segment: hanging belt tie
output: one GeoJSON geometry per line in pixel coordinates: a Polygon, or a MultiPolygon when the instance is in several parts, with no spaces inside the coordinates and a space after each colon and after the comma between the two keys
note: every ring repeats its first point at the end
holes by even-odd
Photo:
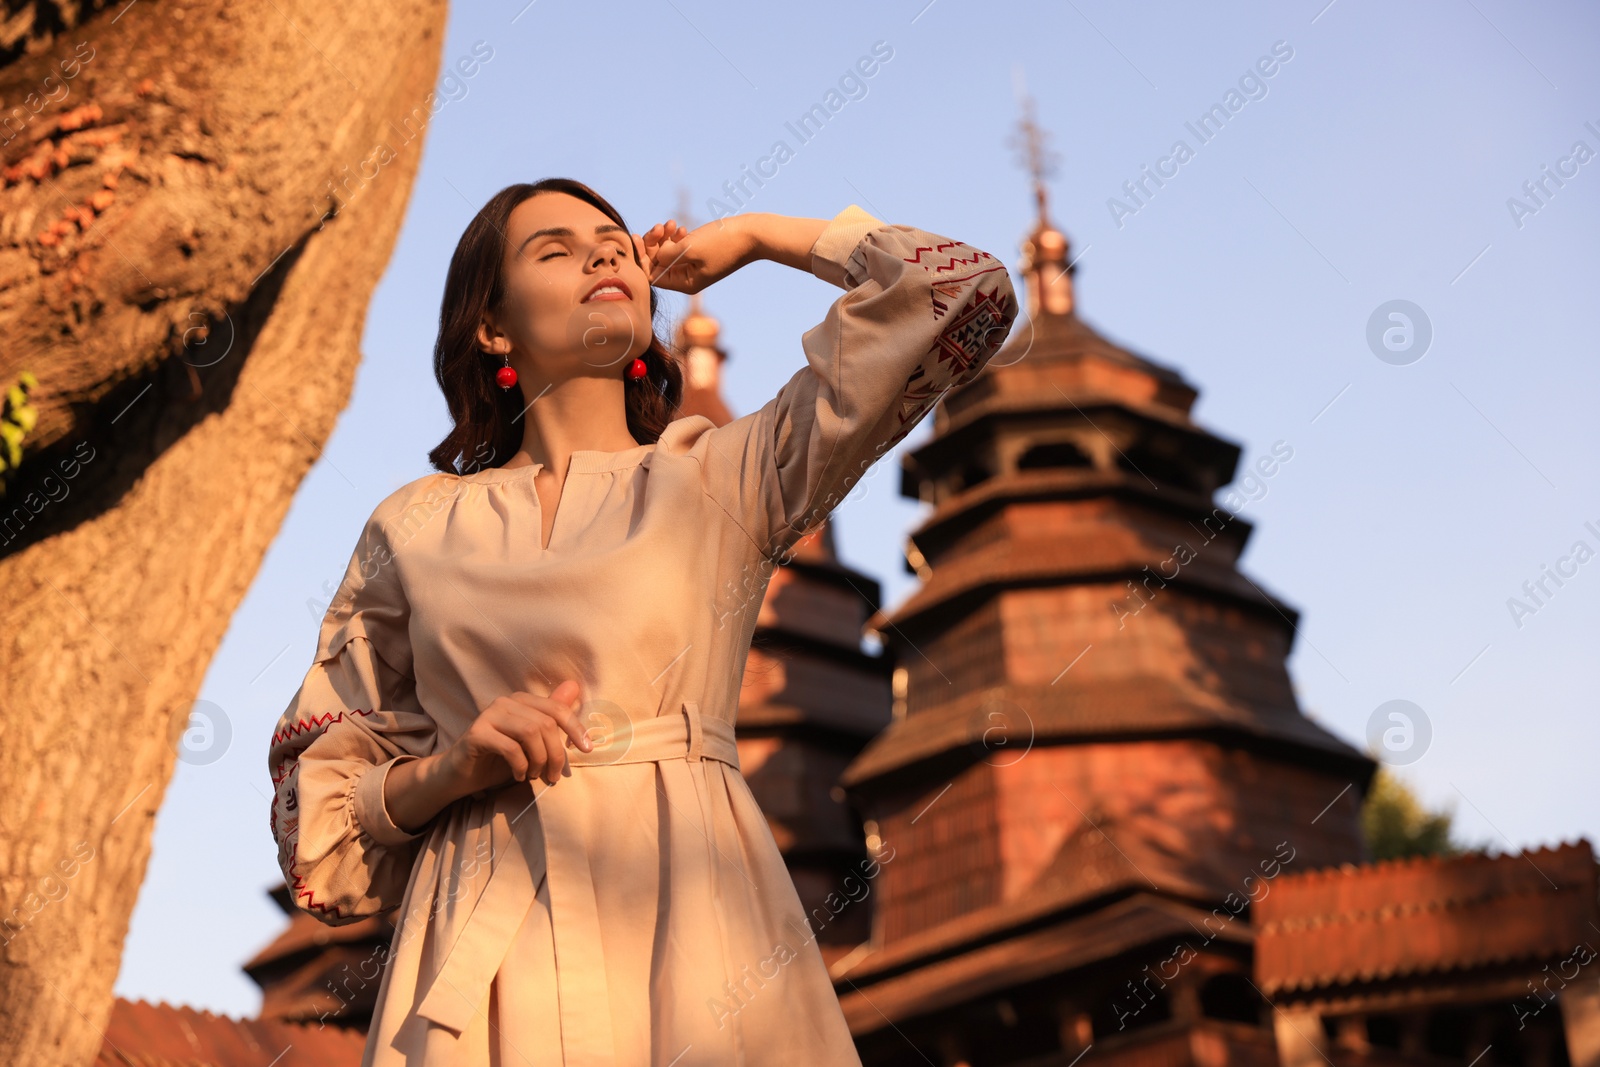
{"type": "MultiPolygon", "coordinates": [[[[541,877],[547,878],[560,1007],[564,1062],[571,1065],[612,1064],[615,1056],[610,1028],[581,1027],[579,1020],[604,1007],[601,1018],[610,1017],[602,944],[587,841],[559,785],[545,788],[531,804],[528,796],[535,783],[520,783],[497,791],[490,828],[494,839],[509,841],[471,906],[440,908],[436,922],[436,968],[429,978],[426,953],[419,985],[427,990],[416,1013],[460,1034],[485,1003],[490,985],[536,896],[541,877]]],[[[603,773],[605,767],[677,759],[693,762],[711,758],[739,768],[734,726],[720,719],[702,717],[697,702],[684,701],[680,712],[627,723],[589,752],[569,747],[567,757],[574,774],[603,773]]]]}

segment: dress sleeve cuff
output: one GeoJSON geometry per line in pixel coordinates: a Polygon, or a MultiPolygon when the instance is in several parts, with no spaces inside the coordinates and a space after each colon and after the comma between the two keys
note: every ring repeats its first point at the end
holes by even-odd
{"type": "Polygon", "coordinates": [[[423,831],[408,832],[397,826],[389,815],[383,800],[384,784],[388,773],[397,763],[422,758],[408,754],[396,757],[382,764],[376,764],[361,774],[355,787],[353,801],[356,818],[362,829],[381,845],[395,846],[405,844],[418,838],[423,831]]]}
{"type": "Polygon", "coordinates": [[[848,263],[853,252],[867,234],[883,226],[883,222],[853,203],[835,216],[829,223],[812,247],[812,271],[818,278],[845,289],[853,288],[848,273],[848,263]]]}

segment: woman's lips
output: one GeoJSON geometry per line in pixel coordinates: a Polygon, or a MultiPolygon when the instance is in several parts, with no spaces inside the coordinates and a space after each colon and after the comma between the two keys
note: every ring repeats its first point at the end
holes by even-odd
{"type": "Polygon", "coordinates": [[[587,302],[599,300],[631,300],[631,292],[626,284],[620,278],[613,277],[602,279],[594,285],[582,302],[587,302]],[[604,293],[600,290],[609,290],[604,293]]]}

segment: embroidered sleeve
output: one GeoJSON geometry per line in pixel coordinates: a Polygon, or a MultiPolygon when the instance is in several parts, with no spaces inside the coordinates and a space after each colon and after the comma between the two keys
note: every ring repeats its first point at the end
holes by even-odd
{"type": "Polygon", "coordinates": [[[297,905],[328,925],[345,925],[401,906],[423,832],[409,832],[394,824],[382,800],[385,778],[394,765],[432,753],[437,726],[417,703],[406,629],[409,612],[378,522],[371,520],[352,558],[347,574],[323,621],[316,658],[271,736],[268,759],[274,790],[270,822],[284,876],[297,905]]]}
{"type": "Polygon", "coordinates": [[[960,242],[908,226],[886,225],[854,204],[833,219],[812,248],[812,273],[847,291],[834,302],[823,321],[802,335],[806,364],[759,410],[704,433],[702,460],[717,485],[737,488],[722,504],[767,557],[779,557],[837,506],[866,471],[912,430],[946,393],[973,380],[1003,343],[1019,309],[1006,266],[990,254],[960,242]]]}

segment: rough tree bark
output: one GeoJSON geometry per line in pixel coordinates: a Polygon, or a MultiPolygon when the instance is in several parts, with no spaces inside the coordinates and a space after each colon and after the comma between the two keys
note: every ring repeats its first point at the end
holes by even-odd
{"type": "Polygon", "coordinates": [[[33,1065],[89,1063],[100,1045],[129,919],[146,866],[153,825],[203,673],[300,484],[349,398],[368,301],[391,253],[416,171],[442,52],[445,0],[35,2],[7,1],[0,49],[0,392],[31,370],[36,418],[0,502],[0,930],[0,1059],[33,1065]]]}

